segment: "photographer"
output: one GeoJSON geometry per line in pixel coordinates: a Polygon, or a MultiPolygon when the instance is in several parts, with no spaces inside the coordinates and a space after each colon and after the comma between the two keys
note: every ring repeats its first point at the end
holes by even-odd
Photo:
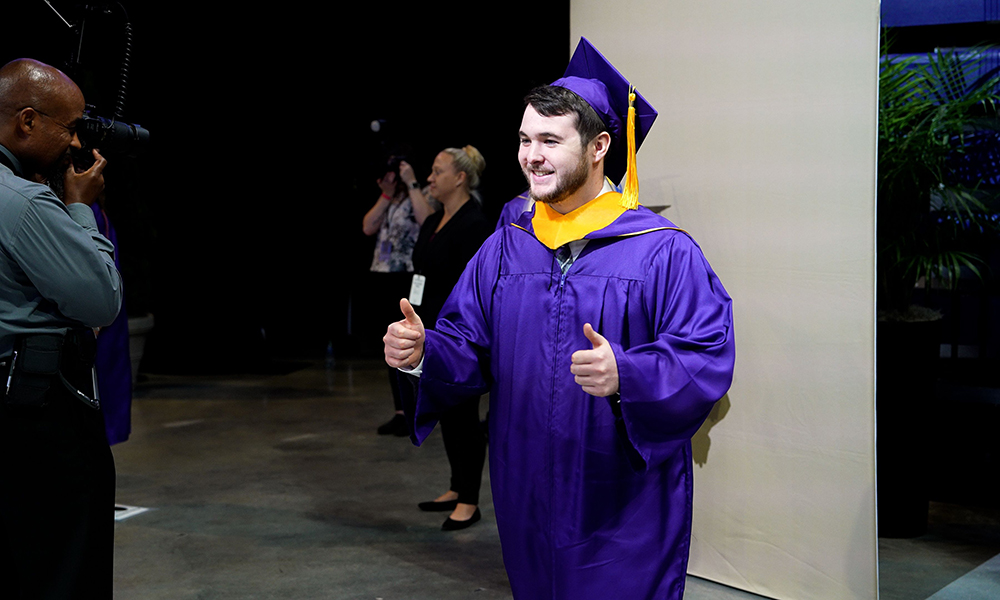
{"type": "MultiPolygon", "coordinates": [[[[393,315],[398,311],[395,302],[389,303],[383,300],[388,297],[393,298],[408,295],[413,271],[412,254],[422,222],[436,210],[429,197],[424,195],[409,164],[400,156],[391,156],[384,174],[377,182],[382,192],[376,202],[363,218],[363,231],[367,236],[377,235],[374,254],[370,269],[371,273],[370,289],[378,291],[372,297],[381,300],[375,318],[393,315]]],[[[388,368],[388,376],[394,403],[395,413],[392,419],[378,427],[378,435],[409,436],[404,420],[395,369],[388,368]]]]}
{"type": "Polygon", "coordinates": [[[82,148],[76,129],[84,112],[84,98],[78,86],[58,69],[33,60],[20,58],[0,68],[0,371],[7,381],[0,409],[0,598],[112,598],[115,469],[93,388],[94,329],[113,322],[122,302],[121,280],[113,261],[113,245],[98,233],[91,206],[104,188],[105,159],[94,149],[92,166],[83,171],[73,166],[69,151],[82,148]],[[61,182],[64,199],[60,200],[45,183],[61,182]]]}

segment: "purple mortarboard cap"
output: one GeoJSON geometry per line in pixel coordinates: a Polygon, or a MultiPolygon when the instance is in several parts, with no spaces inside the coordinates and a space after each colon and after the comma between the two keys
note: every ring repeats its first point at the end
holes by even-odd
{"type": "MultiPolygon", "coordinates": [[[[629,82],[585,37],[581,39],[562,77],[550,84],[571,90],[585,100],[597,113],[607,127],[612,139],[611,150],[605,161],[605,173],[617,185],[626,173],[628,152],[626,136],[626,126],[629,104],[629,82]]],[[[636,91],[636,98],[633,104],[635,111],[635,147],[637,151],[657,116],[656,110],[636,91]]]]}

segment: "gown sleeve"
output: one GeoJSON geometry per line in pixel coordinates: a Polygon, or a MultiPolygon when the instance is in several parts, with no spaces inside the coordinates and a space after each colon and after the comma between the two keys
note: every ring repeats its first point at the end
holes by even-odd
{"type": "Polygon", "coordinates": [[[676,234],[654,257],[647,274],[643,295],[643,304],[655,337],[648,343],[639,344],[626,349],[612,341],[619,373],[620,404],[614,407],[623,441],[637,470],[652,467],[670,458],[682,445],[686,445],[705,419],[713,406],[728,390],[732,381],[735,358],[731,299],[696,244],[684,234],[676,234]]]}
{"type": "Polygon", "coordinates": [[[500,261],[501,248],[500,235],[494,235],[487,240],[469,263],[441,310],[434,328],[425,330],[424,361],[418,385],[404,386],[403,403],[404,412],[412,425],[412,441],[419,446],[430,433],[445,410],[471,397],[482,395],[493,385],[489,367],[491,335],[490,317],[500,261]]]}

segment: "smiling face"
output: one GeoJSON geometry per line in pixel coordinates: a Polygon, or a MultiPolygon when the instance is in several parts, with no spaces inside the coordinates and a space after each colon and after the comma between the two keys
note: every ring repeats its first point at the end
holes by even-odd
{"type": "Polygon", "coordinates": [[[77,124],[82,116],[84,103],[82,94],[77,93],[67,98],[61,98],[55,103],[51,113],[39,111],[39,147],[41,164],[50,168],[65,167],[70,159],[69,154],[71,148],[79,149],[81,144],[76,131],[77,124]]]}
{"type": "Polygon", "coordinates": [[[39,99],[36,106],[27,107],[20,112],[19,118],[26,135],[21,153],[23,166],[35,179],[46,180],[63,171],[71,161],[70,148],[80,149],[81,145],[76,129],[85,107],[83,95],[69,80],[39,99]]]}
{"type": "Polygon", "coordinates": [[[583,144],[576,126],[576,114],[547,117],[540,115],[530,104],[526,107],[519,133],[520,143],[518,158],[524,175],[528,182],[531,196],[537,201],[552,204],[562,202],[577,193],[591,178],[593,167],[587,151],[591,144],[583,144]]]}

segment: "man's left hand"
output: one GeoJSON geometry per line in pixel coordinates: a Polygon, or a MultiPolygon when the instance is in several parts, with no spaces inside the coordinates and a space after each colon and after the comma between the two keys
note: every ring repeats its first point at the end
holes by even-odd
{"type": "Polygon", "coordinates": [[[617,365],[613,350],[609,342],[587,323],[584,327],[584,334],[594,347],[590,350],[580,350],[573,353],[571,371],[575,376],[575,382],[580,385],[585,393],[599,397],[607,397],[619,391],[619,379],[617,365]]]}

